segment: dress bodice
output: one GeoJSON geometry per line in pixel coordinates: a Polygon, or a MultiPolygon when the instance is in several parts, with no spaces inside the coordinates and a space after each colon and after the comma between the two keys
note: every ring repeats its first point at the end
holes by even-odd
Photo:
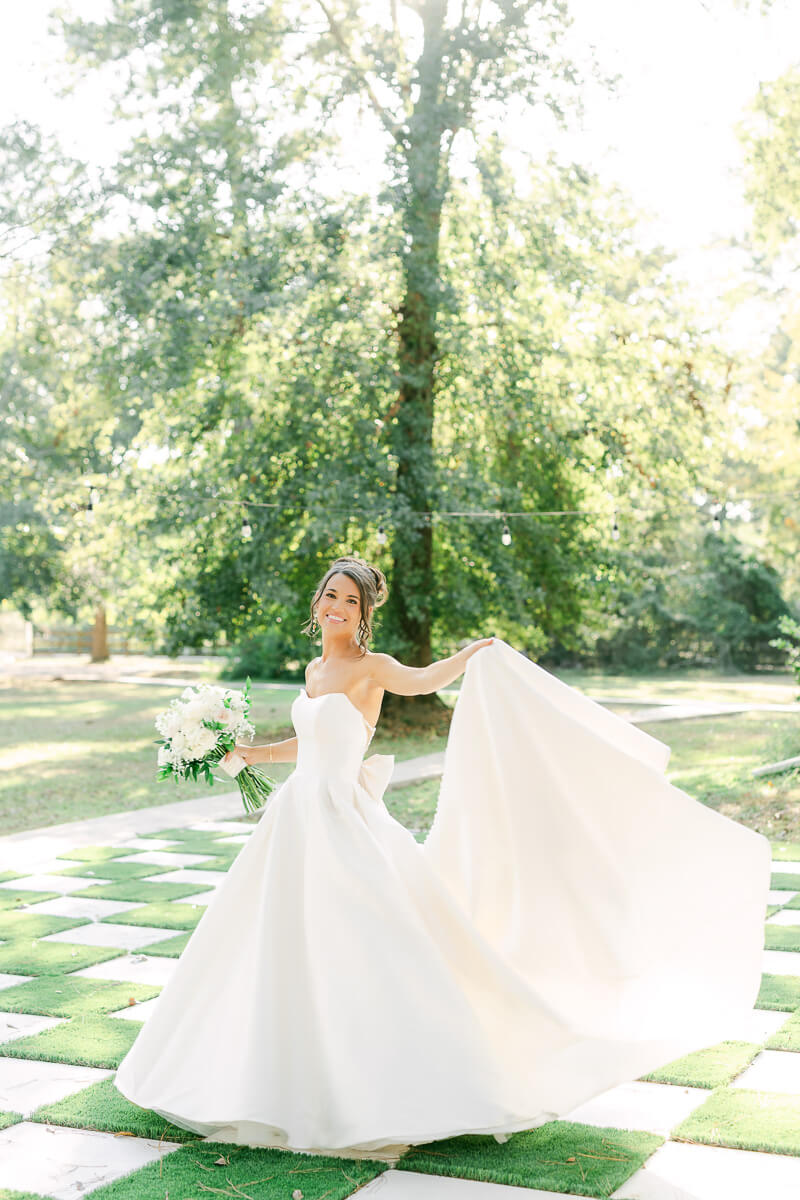
{"type": "Polygon", "coordinates": [[[297,734],[297,771],[356,778],[361,768],[364,754],[370,742],[374,729],[344,692],[332,692],[311,698],[303,688],[291,707],[292,720],[297,734]]]}

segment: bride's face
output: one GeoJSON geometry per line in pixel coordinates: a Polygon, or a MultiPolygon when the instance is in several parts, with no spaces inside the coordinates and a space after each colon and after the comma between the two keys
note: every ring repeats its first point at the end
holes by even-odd
{"type": "Polygon", "coordinates": [[[337,637],[343,635],[355,639],[359,624],[361,612],[361,606],[358,586],[350,577],[342,573],[336,573],[329,580],[321,595],[316,608],[317,619],[323,632],[335,633],[337,637]]]}

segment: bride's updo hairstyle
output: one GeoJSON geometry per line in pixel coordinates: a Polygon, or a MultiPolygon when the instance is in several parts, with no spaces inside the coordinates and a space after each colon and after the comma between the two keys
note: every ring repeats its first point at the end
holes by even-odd
{"type": "Polygon", "coordinates": [[[313,636],[318,627],[316,619],[316,607],[332,576],[342,573],[356,584],[360,600],[360,617],[356,637],[363,654],[372,635],[372,615],[369,610],[379,607],[386,601],[388,594],[387,584],[383,571],[360,558],[344,556],[335,560],[328,569],[316,589],[310,607],[310,619],[301,631],[313,636]]]}

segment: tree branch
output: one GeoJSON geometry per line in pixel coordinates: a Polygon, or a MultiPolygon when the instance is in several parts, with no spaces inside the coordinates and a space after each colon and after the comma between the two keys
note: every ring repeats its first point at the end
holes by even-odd
{"type": "Polygon", "coordinates": [[[358,61],[347,43],[340,25],[333,16],[324,0],[316,0],[327,20],[330,32],[339,48],[344,56],[357,73],[373,107],[386,129],[398,145],[404,145],[402,129],[395,121],[390,112],[381,103],[376,94],[368,76],[367,69],[358,61]]]}

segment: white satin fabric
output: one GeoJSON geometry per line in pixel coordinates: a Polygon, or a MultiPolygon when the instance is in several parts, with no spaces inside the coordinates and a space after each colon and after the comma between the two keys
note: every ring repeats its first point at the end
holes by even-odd
{"type": "Polygon", "coordinates": [[[668,748],[555,679],[500,641],[470,658],[451,728],[436,819],[423,845],[389,815],[382,799],[394,760],[377,754],[362,762],[371,732],[345,694],[299,695],[291,709],[299,744],[297,768],[268,801],[266,811],[214,896],[115,1080],[122,1095],[185,1128],[225,1141],[393,1161],[407,1146],[468,1132],[501,1134],[536,1126],[619,1082],[633,1079],[680,1055],[733,1035],[758,994],[771,855],[768,840],[700,804],[664,780],[668,748]]]}

